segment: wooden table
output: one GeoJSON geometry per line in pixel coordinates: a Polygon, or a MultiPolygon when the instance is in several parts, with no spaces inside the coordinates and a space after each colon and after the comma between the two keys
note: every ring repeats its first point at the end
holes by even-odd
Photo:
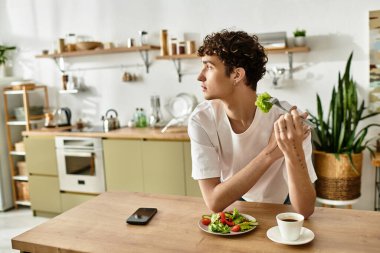
{"type": "Polygon", "coordinates": [[[83,252],[166,252],[234,252],[327,252],[380,252],[380,212],[341,209],[317,208],[309,220],[305,221],[304,226],[312,230],[315,234],[315,239],[308,244],[296,246],[290,246],[274,243],[266,237],[267,230],[276,225],[275,217],[279,212],[293,211],[289,205],[269,204],[237,201],[230,207],[235,207],[242,212],[254,216],[260,224],[256,229],[249,233],[237,236],[226,237],[209,234],[199,229],[197,224],[202,214],[210,213],[201,198],[167,195],[152,195],[140,193],[116,192],[107,192],[48,221],[12,239],[12,248],[27,252],[58,252],[62,253],[83,252]],[[134,226],[125,223],[126,218],[134,212],[138,207],[158,207],[158,213],[147,226],[134,226]]]}

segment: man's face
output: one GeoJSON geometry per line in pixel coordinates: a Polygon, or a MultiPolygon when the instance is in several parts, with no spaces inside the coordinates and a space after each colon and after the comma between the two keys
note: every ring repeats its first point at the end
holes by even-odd
{"type": "Polygon", "coordinates": [[[204,97],[206,100],[219,99],[223,99],[227,97],[232,93],[233,89],[233,85],[234,79],[233,81],[232,75],[227,76],[225,71],[225,67],[222,61],[216,56],[210,56],[206,55],[202,57],[203,67],[198,77],[198,81],[201,81],[201,86],[204,97]]]}

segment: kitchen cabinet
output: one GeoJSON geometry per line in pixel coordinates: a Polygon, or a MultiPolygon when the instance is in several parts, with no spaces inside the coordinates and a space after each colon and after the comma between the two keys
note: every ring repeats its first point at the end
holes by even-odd
{"type": "Polygon", "coordinates": [[[30,201],[29,186],[27,172],[25,165],[25,152],[21,134],[22,130],[30,131],[33,127],[36,128],[43,120],[44,114],[38,110],[48,106],[48,102],[47,87],[43,85],[36,85],[32,83],[21,83],[18,85],[12,85],[8,86],[3,89],[4,107],[5,123],[6,127],[9,165],[10,172],[12,179],[12,189],[14,204],[16,207],[21,206],[30,206],[30,201]],[[35,107],[33,112],[30,101],[44,103],[39,108],[35,107]],[[45,99],[40,99],[42,95],[45,99]]]}
{"type": "MultiPolygon", "coordinates": [[[[40,215],[39,212],[46,213],[51,213],[53,217],[56,213],[57,214],[61,213],[61,204],[60,197],[59,184],[58,177],[33,175],[29,175],[29,186],[31,202],[31,207],[35,215],[40,215]]],[[[45,214],[41,216],[46,216],[45,214]]]]}
{"type": "Polygon", "coordinates": [[[118,190],[125,190],[137,192],[144,192],[143,179],[142,159],[141,146],[142,142],[138,140],[128,140],[106,139],[103,142],[104,161],[106,180],[106,187],[107,191],[118,190]]]}
{"type": "Polygon", "coordinates": [[[27,155],[26,156],[27,166],[30,174],[44,175],[49,176],[57,176],[58,174],[56,154],[55,145],[55,138],[52,136],[43,136],[35,137],[37,136],[29,137],[24,138],[25,147],[27,155]]]}
{"type": "MultiPolygon", "coordinates": [[[[288,60],[290,77],[292,77],[293,71],[293,54],[296,53],[302,53],[309,52],[310,48],[305,46],[303,47],[298,47],[276,48],[269,48],[265,50],[268,54],[287,54],[288,56],[288,60]]],[[[183,74],[181,66],[181,61],[184,60],[195,59],[199,59],[200,57],[196,54],[176,54],[178,55],[174,55],[158,56],[155,58],[158,60],[172,60],[176,69],[176,70],[178,77],[178,81],[181,82],[183,74]]]]}
{"type": "Polygon", "coordinates": [[[185,182],[184,163],[183,142],[169,141],[142,141],[142,154],[144,186],[145,193],[160,193],[167,194],[186,195],[185,182]]]}
{"type": "Polygon", "coordinates": [[[31,207],[35,215],[52,216],[61,213],[61,206],[59,185],[56,154],[55,151],[55,141],[54,136],[28,136],[24,138],[26,157],[26,162],[29,173],[29,188],[31,204],[31,207]]]}
{"type": "Polygon", "coordinates": [[[95,197],[96,195],[85,194],[67,193],[62,193],[60,194],[61,204],[61,208],[62,212],[64,212],[74,207],[95,197]]]}
{"type": "Polygon", "coordinates": [[[110,139],[104,139],[103,144],[105,162],[106,182],[107,191],[116,190],[124,190],[141,192],[171,194],[181,195],[200,196],[200,192],[197,182],[191,178],[191,168],[190,143],[186,141],[164,141],[142,140],[110,139]]]}
{"type": "Polygon", "coordinates": [[[185,180],[186,186],[186,195],[188,196],[192,196],[201,197],[202,195],[199,186],[198,181],[193,179],[191,175],[192,175],[192,170],[191,151],[191,147],[190,142],[184,142],[184,159],[185,165],[184,163],[185,169],[185,176],[186,182],[185,180]]]}

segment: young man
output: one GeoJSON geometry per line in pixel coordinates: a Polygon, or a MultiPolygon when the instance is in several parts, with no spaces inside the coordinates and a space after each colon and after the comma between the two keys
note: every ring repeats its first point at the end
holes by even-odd
{"type": "Polygon", "coordinates": [[[284,203],[288,196],[295,211],[302,214],[307,218],[313,213],[316,194],[312,183],[317,179],[311,160],[311,139],[310,130],[302,123],[302,118],[308,115],[298,115],[297,110],[293,110],[289,113],[284,115],[274,106],[268,113],[264,113],[255,107],[257,82],[262,78],[266,71],[265,67],[267,57],[256,36],[251,36],[241,31],[236,32],[223,30],[223,31],[206,36],[198,52],[202,59],[203,67],[198,79],[201,83],[202,92],[206,101],[199,104],[190,117],[188,130],[191,141],[192,162],[193,166],[192,176],[199,184],[205,202],[209,209],[215,212],[221,211],[237,200],[242,198],[247,201],[275,203],[284,203]]]}

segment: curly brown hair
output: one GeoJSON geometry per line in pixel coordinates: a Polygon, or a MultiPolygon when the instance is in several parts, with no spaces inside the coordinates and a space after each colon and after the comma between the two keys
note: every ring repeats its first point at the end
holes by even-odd
{"type": "Polygon", "coordinates": [[[198,55],[202,57],[206,55],[210,56],[215,55],[223,62],[226,68],[226,76],[230,75],[234,69],[240,67],[244,69],[245,71],[247,83],[253,90],[256,90],[257,83],[264,75],[266,71],[266,67],[265,66],[268,60],[265,52],[263,46],[259,44],[257,36],[253,35],[252,36],[243,31],[234,31],[222,30],[222,31],[208,35],[203,39],[203,45],[198,48],[198,55]]]}

